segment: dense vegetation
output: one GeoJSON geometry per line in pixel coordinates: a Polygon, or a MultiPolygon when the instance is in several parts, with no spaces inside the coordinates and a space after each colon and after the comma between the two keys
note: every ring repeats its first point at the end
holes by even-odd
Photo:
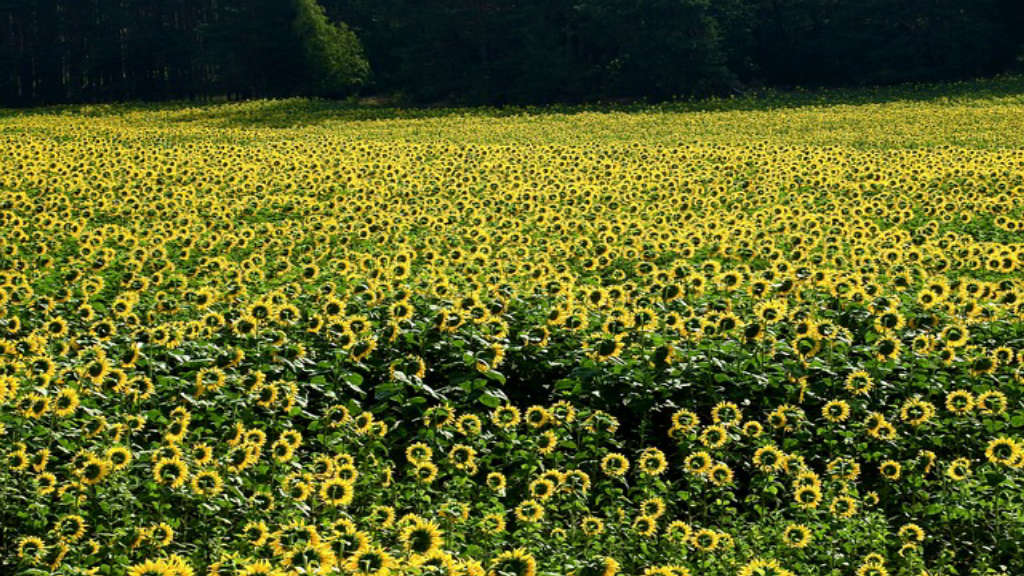
{"type": "Polygon", "coordinates": [[[743,110],[750,102],[707,103],[709,110],[547,113],[369,110],[296,100],[195,107],[87,106],[0,116],[0,574],[145,576],[349,574],[360,575],[933,576],[1021,573],[1024,554],[1024,95],[1003,95],[1010,81],[956,89],[933,101],[934,90],[894,90],[892,103],[800,107],[779,98],[766,110],[743,110]]]}
{"type": "Polygon", "coordinates": [[[400,95],[414,102],[483,103],[538,103],[624,99],[660,100],[696,94],[727,94],[753,86],[830,86],[958,79],[989,75],[1020,67],[1024,43],[1024,4],[1017,0],[453,0],[265,0],[0,0],[0,104],[15,105],[67,102],[302,95],[344,96],[360,87],[367,94],[400,95]],[[315,26],[294,26],[295,20],[314,21],[322,8],[335,23],[347,22],[362,42],[373,74],[364,83],[366,67],[346,26],[332,32],[324,20],[315,26]],[[334,66],[329,87],[319,84],[326,63],[334,66]]]}

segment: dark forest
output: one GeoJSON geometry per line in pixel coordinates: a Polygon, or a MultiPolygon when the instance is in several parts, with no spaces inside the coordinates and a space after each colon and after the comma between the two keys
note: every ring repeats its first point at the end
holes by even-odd
{"type": "Polygon", "coordinates": [[[99,101],[374,95],[405,103],[458,104],[539,104],[559,102],[659,100],[740,93],[754,88],[879,85],[906,82],[956,80],[1020,70],[1024,59],[1024,1],[1011,0],[436,0],[175,0],[0,0],[0,104],[12,106],[99,101]]]}

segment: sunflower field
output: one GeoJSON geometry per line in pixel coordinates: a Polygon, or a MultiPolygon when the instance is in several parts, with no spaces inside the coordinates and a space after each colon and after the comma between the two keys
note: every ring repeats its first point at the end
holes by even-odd
{"type": "Polygon", "coordinates": [[[93,107],[0,114],[0,573],[16,575],[189,576],[323,575],[388,576],[892,576],[1012,575],[1024,572],[1024,97],[741,110],[532,113],[332,114],[320,104],[283,101],[195,107],[93,107]]]}

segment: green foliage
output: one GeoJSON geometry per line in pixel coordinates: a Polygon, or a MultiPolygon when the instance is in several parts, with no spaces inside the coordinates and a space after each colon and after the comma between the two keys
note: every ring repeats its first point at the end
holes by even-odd
{"type": "Polygon", "coordinates": [[[304,60],[311,94],[323,96],[337,96],[345,94],[366,81],[369,75],[369,66],[357,37],[344,23],[332,24],[327,18],[323,9],[316,0],[294,0],[296,14],[292,27],[294,32],[302,44],[304,60]]]}

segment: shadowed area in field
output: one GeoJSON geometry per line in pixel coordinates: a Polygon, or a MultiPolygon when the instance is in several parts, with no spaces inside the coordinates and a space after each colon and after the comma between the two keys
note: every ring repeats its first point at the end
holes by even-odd
{"type": "Polygon", "coordinates": [[[184,124],[200,122],[231,128],[295,128],[320,125],[329,122],[353,122],[426,119],[470,116],[500,118],[519,116],[573,115],[587,113],[661,113],[759,111],[814,107],[874,105],[895,102],[932,102],[968,105],[973,102],[982,103],[997,99],[1013,103],[1024,103],[1024,76],[1009,76],[1000,78],[945,84],[896,85],[870,88],[829,90],[753,91],[730,98],[718,98],[655,104],[636,102],[613,102],[579,105],[480,107],[471,108],[436,106],[403,107],[378,99],[346,101],[291,99],[233,102],[223,101],[78,105],[21,109],[0,109],[0,117],[63,114],[89,117],[160,112],[165,120],[184,124]]]}

